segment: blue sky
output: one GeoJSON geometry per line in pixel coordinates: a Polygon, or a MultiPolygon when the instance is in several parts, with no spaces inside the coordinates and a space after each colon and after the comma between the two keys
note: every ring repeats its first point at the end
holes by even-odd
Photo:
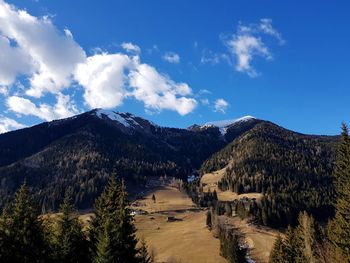
{"type": "Polygon", "coordinates": [[[341,121],[350,122],[350,51],[350,22],[348,1],[289,1],[156,1],[66,1],[38,0],[0,1],[0,132],[57,118],[62,118],[97,107],[128,111],[165,126],[186,127],[195,123],[234,118],[249,115],[272,121],[287,128],[304,133],[321,134],[338,134],[341,121]]]}

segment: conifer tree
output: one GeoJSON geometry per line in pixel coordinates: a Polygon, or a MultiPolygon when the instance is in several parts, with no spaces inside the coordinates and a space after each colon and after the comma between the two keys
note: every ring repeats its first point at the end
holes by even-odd
{"type": "Polygon", "coordinates": [[[141,238],[140,243],[139,252],[138,250],[139,263],[153,263],[153,260],[149,254],[147,245],[144,239],[145,238],[141,238]]]}
{"type": "Polygon", "coordinates": [[[9,234],[9,232],[10,226],[8,225],[11,221],[10,222],[8,211],[8,207],[5,207],[2,214],[0,218],[0,262],[8,262],[8,260],[11,256],[12,244],[9,234]]]}
{"type": "Polygon", "coordinates": [[[295,231],[295,238],[297,246],[297,253],[296,262],[300,262],[315,263],[317,262],[316,248],[317,248],[316,225],[314,219],[305,212],[300,212],[298,220],[299,224],[295,231]]]}
{"type": "Polygon", "coordinates": [[[119,212],[118,216],[119,224],[118,226],[119,240],[118,240],[121,246],[121,259],[126,263],[131,263],[135,261],[135,256],[137,253],[136,244],[137,246],[137,240],[135,234],[136,230],[132,222],[133,219],[128,208],[129,204],[127,200],[127,194],[125,186],[124,181],[122,181],[121,186],[119,198],[119,208],[118,212],[119,212]]]}
{"type": "Polygon", "coordinates": [[[287,263],[286,256],[286,250],[284,242],[281,236],[279,234],[278,236],[271,251],[269,261],[271,263],[287,263]]]}
{"type": "Polygon", "coordinates": [[[343,123],[342,128],[341,141],[338,149],[334,172],[335,182],[335,186],[337,197],[336,206],[336,214],[334,220],[330,222],[329,229],[329,237],[339,254],[341,252],[350,263],[350,141],[349,134],[347,126],[343,123]]]}
{"type": "Polygon", "coordinates": [[[127,197],[124,184],[116,180],[115,176],[111,176],[107,186],[102,194],[96,202],[95,218],[92,223],[90,234],[90,239],[93,244],[92,247],[94,262],[102,263],[107,262],[130,263],[137,262],[137,251],[136,247],[137,241],[135,237],[135,229],[132,223],[132,218],[128,206],[127,197]]]}
{"type": "Polygon", "coordinates": [[[52,234],[53,244],[53,255],[54,261],[59,262],[73,263],[82,262],[89,262],[89,257],[88,242],[82,230],[82,226],[77,217],[72,216],[73,211],[73,207],[70,199],[67,193],[63,202],[60,207],[60,213],[55,230],[52,234]]]}
{"type": "Polygon", "coordinates": [[[0,244],[2,247],[0,251],[7,249],[5,258],[1,258],[1,262],[47,262],[48,246],[44,238],[42,222],[39,218],[38,210],[33,201],[29,193],[29,190],[25,184],[23,184],[15,195],[15,200],[8,210],[4,212],[1,219],[0,244]]]}
{"type": "Polygon", "coordinates": [[[299,243],[297,237],[296,239],[295,231],[289,226],[285,235],[285,243],[286,257],[286,261],[289,262],[296,262],[296,258],[301,254],[299,243]]]}
{"type": "Polygon", "coordinates": [[[212,216],[211,211],[208,211],[206,215],[206,224],[209,229],[213,228],[212,227],[212,216]]]}

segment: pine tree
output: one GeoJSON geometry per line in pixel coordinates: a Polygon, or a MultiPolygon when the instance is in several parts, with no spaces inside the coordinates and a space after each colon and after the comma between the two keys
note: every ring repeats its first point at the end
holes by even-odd
{"type": "Polygon", "coordinates": [[[33,201],[29,193],[27,186],[23,184],[15,195],[14,203],[11,205],[9,209],[4,212],[0,220],[1,222],[1,229],[0,233],[1,237],[0,245],[3,246],[0,250],[7,249],[6,254],[6,258],[1,258],[1,262],[47,262],[48,248],[47,242],[45,242],[42,223],[39,217],[38,210],[33,201]]]}
{"type": "Polygon", "coordinates": [[[211,211],[208,211],[206,215],[206,224],[209,229],[213,228],[212,227],[212,218],[211,211]]]}
{"type": "Polygon", "coordinates": [[[285,235],[285,242],[286,258],[286,262],[288,262],[292,263],[296,262],[296,259],[301,253],[300,249],[301,250],[295,231],[289,226],[285,235]]]}
{"type": "Polygon", "coordinates": [[[77,217],[72,216],[73,211],[73,207],[70,199],[68,195],[66,194],[64,201],[61,205],[60,209],[60,213],[55,230],[52,234],[53,244],[53,257],[56,262],[64,262],[71,263],[84,262],[89,262],[89,251],[88,242],[82,230],[82,226],[77,217]]]}
{"type": "Polygon", "coordinates": [[[8,262],[8,260],[11,256],[12,250],[12,243],[9,235],[9,231],[11,226],[9,226],[10,221],[8,207],[5,207],[2,214],[0,218],[0,262],[8,262]]]}
{"type": "Polygon", "coordinates": [[[94,263],[107,263],[118,262],[113,252],[113,245],[111,239],[110,232],[111,226],[107,219],[104,226],[103,232],[99,233],[97,240],[96,253],[95,251],[94,263]]]}
{"type": "Polygon", "coordinates": [[[119,207],[118,214],[119,224],[118,226],[119,240],[121,247],[121,256],[122,262],[131,263],[135,261],[135,256],[137,253],[136,244],[137,246],[137,240],[135,234],[136,230],[132,222],[133,219],[128,208],[129,204],[127,200],[127,194],[125,186],[122,180],[119,199],[119,207]]]}
{"type": "Polygon", "coordinates": [[[329,237],[331,241],[339,252],[343,254],[347,259],[350,263],[350,140],[347,126],[343,123],[342,128],[341,142],[338,149],[334,172],[336,193],[337,194],[336,209],[336,214],[334,220],[330,223],[329,230],[329,237]]]}
{"type": "Polygon", "coordinates": [[[144,238],[141,238],[140,243],[139,252],[138,250],[139,263],[153,263],[153,260],[149,254],[146,242],[145,242],[144,238]]]}
{"type": "Polygon", "coordinates": [[[279,234],[275,242],[272,250],[270,254],[269,262],[272,263],[285,263],[289,262],[285,259],[287,258],[286,253],[286,248],[283,240],[281,236],[279,234]]]}
{"type": "Polygon", "coordinates": [[[295,231],[295,238],[297,242],[298,247],[296,261],[297,262],[317,263],[317,259],[316,250],[317,246],[316,227],[314,219],[305,212],[301,212],[299,216],[299,224],[295,231]]]}
{"type": "Polygon", "coordinates": [[[132,223],[132,218],[128,206],[127,197],[124,184],[116,180],[115,176],[111,176],[107,186],[102,194],[96,202],[95,218],[92,223],[90,234],[90,239],[93,244],[92,249],[94,260],[97,263],[113,262],[124,263],[130,263],[137,262],[137,251],[136,247],[137,241],[135,237],[135,229],[132,223]]]}

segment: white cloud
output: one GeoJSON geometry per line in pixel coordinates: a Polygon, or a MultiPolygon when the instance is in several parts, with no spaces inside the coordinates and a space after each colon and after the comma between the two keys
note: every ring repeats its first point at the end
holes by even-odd
{"type": "Polygon", "coordinates": [[[253,57],[258,55],[271,60],[272,57],[269,51],[260,38],[254,36],[248,35],[237,35],[239,36],[234,36],[234,38],[226,42],[226,43],[231,53],[235,56],[237,61],[236,64],[235,69],[240,72],[244,72],[248,74],[248,75],[255,78],[258,74],[252,66],[251,63],[253,57]]]}
{"type": "Polygon", "coordinates": [[[140,54],[141,50],[140,47],[132,43],[128,42],[123,42],[121,45],[123,49],[127,51],[128,52],[136,54],[140,54]]]}
{"type": "MultiPolygon", "coordinates": [[[[84,50],[74,41],[72,32],[66,28],[61,31],[56,28],[48,17],[38,18],[29,14],[24,10],[20,10],[0,0],[0,48],[7,51],[0,54],[0,85],[2,94],[9,96],[6,100],[8,108],[19,115],[33,115],[45,120],[68,117],[78,112],[77,108],[68,95],[62,95],[62,89],[74,89],[78,83],[83,90],[83,98],[88,108],[113,108],[121,105],[126,98],[133,98],[143,102],[147,111],[173,110],[182,115],[188,114],[196,107],[197,101],[192,97],[192,91],[188,84],[175,82],[169,77],[162,74],[150,65],[141,63],[139,55],[141,50],[137,45],[130,43],[122,43],[122,48],[129,54],[119,53],[110,54],[102,53],[87,56],[84,50]],[[28,96],[43,100],[44,102],[46,94],[53,94],[57,101],[54,105],[38,101],[34,102],[28,96]],[[17,80],[20,75],[27,76],[29,83],[29,87],[26,81],[17,80]],[[11,92],[7,91],[11,85],[11,92]]],[[[169,52],[168,62],[177,63],[181,60],[177,54],[169,52]]]]}
{"type": "Polygon", "coordinates": [[[173,52],[167,52],[163,55],[162,59],[170,63],[176,64],[180,63],[180,56],[177,54],[173,52]]]}
{"type": "Polygon", "coordinates": [[[132,60],[127,55],[119,54],[108,54],[105,53],[101,54],[97,54],[88,58],[86,62],[78,65],[74,74],[75,78],[84,88],[84,98],[89,107],[94,108],[112,108],[121,105],[126,94],[125,87],[126,77],[124,73],[126,69],[130,68],[132,65],[132,60]]]}
{"type": "Polygon", "coordinates": [[[280,33],[274,28],[273,29],[272,23],[272,19],[266,18],[264,18],[260,20],[260,27],[261,31],[276,38],[279,42],[279,44],[283,45],[287,41],[285,41],[280,33]]]}
{"type": "Polygon", "coordinates": [[[209,99],[205,98],[206,99],[201,99],[201,103],[206,106],[208,106],[210,104],[209,99]]]}
{"type": "Polygon", "coordinates": [[[84,98],[89,107],[94,108],[113,108],[122,104],[125,98],[133,98],[143,102],[148,112],[153,111],[158,112],[165,109],[177,111],[179,114],[184,115],[189,113],[196,107],[197,103],[195,99],[184,97],[192,94],[192,89],[185,83],[176,83],[168,77],[160,73],[153,67],[147,64],[140,63],[138,56],[130,57],[123,54],[110,54],[104,53],[89,57],[86,62],[78,65],[74,74],[76,79],[84,88],[84,98]]]}
{"type": "Polygon", "coordinates": [[[41,104],[37,106],[30,100],[22,97],[16,96],[12,96],[7,99],[7,103],[9,110],[10,110],[20,115],[32,115],[44,120],[49,121],[56,119],[59,119],[69,117],[79,113],[75,105],[71,101],[69,95],[58,94],[56,98],[57,100],[56,104],[53,106],[46,104],[41,104]]]}
{"type": "Polygon", "coordinates": [[[8,87],[6,86],[0,86],[0,94],[5,95],[9,94],[8,93],[8,87]]]}
{"type": "Polygon", "coordinates": [[[199,95],[212,94],[212,92],[210,90],[206,89],[200,89],[198,93],[199,95]]]}
{"type": "Polygon", "coordinates": [[[0,35],[0,51],[1,49],[0,56],[0,84],[3,88],[6,86],[10,85],[15,82],[17,75],[31,72],[31,69],[33,65],[30,56],[19,47],[11,46],[10,40],[6,37],[0,35]]]}
{"type": "Polygon", "coordinates": [[[259,75],[259,73],[255,69],[252,64],[254,58],[259,56],[267,60],[272,60],[272,55],[269,49],[265,43],[264,36],[270,36],[278,40],[280,45],[284,44],[285,42],[281,35],[272,25],[272,19],[265,18],[261,19],[259,24],[252,24],[246,25],[239,23],[236,33],[225,39],[224,41],[229,51],[235,62],[235,71],[242,72],[247,74],[251,77],[255,77],[259,75]]]}
{"type": "Polygon", "coordinates": [[[224,61],[229,63],[230,65],[230,60],[228,55],[223,53],[214,53],[213,51],[206,49],[205,48],[202,52],[201,61],[202,64],[210,64],[215,65],[220,63],[224,61]]]}
{"type": "Polygon", "coordinates": [[[192,91],[186,83],[176,83],[166,76],[159,73],[156,69],[149,65],[145,64],[137,64],[134,70],[131,71],[129,75],[130,86],[134,89],[131,93],[136,99],[142,101],[145,105],[145,109],[159,111],[165,109],[177,111],[180,115],[185,115],[192,111],[196,107],[197,103],[196,99],[184,97],[187,95],[191,95],[192,91]]]}
{"type": "Polygon", "coordinates": [[[226,109],[229,107],[229,103],[225,100],[221,98],[215,101],[214,108],[215,112],[226,113],[226,109]]]}
{"type": "MultiPolygon", "coordinates": [[[[8,76],[15,75],[19,73],[30,74],[30,87],[26,93],[31,96],[36,97],[41,97],[44,92],[58,93],[62,88],[69,87],[71,83],[71,73],[73,72],[75,65],[85,59],[85,53],[81,47],[74,41],[70,31],[66,28],[64,34],[59,31],[52,23],[48,17],[39,18],[32,16],[24,10],[18,10],[13,6],[6,3],[0,0],[0,34],[16,43],[18,49],[12,48],[12,53],[21,53],[21,57],[19,54],[17,64],[23,66],[14,68],[11,73],[7,73],[8,76]],[[30,68],[28,68],[28,57],[31,59],[30,68]]],[[[8,78],[8,85],[12,83],[14,78],[8,78]]]]}
{"type": "Polygon", "coordinates": [[[19,123],[16,121],[7,117],[0,116],[0,134],[3,133],[7,132],[12,130],[19,129],[26,127],[26,125],[19,123]]]}

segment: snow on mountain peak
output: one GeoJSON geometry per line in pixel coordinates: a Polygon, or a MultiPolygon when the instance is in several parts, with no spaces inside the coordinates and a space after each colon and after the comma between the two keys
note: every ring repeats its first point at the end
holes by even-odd
{"type": "Polygon", "coordinates": [[[128,128],[130,127],[141,126],[135,119],[135,116],[129,113],[122,113],[109,110],[99,109],[98,108],[95,112],[96,116],[102,119],[107,118],[113,121],[117,121],[118,122],[124,126],[128,128]]]}
{"type": "Polygon", "coordinates": [[[225,135],[228,127],[241,122],[245,122],[251,120],[256,119],[255,117],[251,116],[246,116],[236,119],[223,120],[219,121],[208,122],[201,126],[201,128],[214,127],[220,128],[219,129],[222,135],[225,135]]]}

